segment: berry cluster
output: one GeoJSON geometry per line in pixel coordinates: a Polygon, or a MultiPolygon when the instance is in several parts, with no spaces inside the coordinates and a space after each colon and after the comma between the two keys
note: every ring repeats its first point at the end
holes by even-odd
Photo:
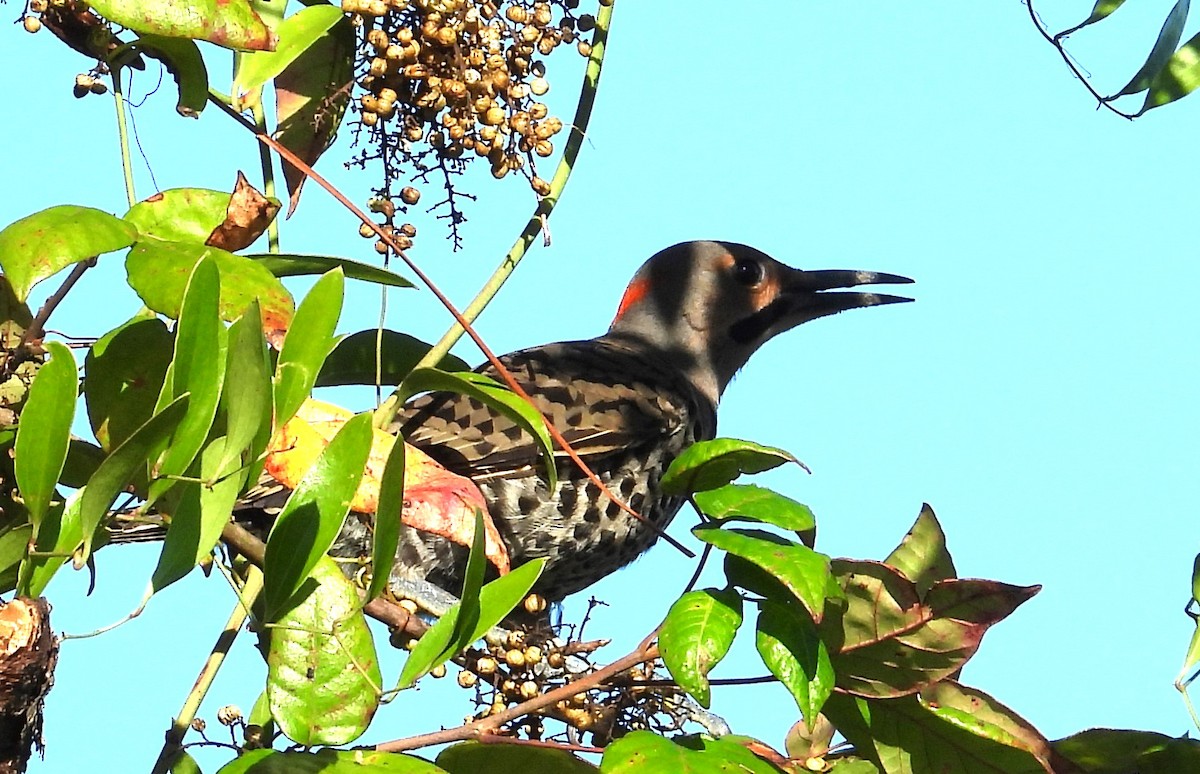
{"type": "Polygon", "coordinates": [[[590,54],[590,45],[579,37],[594,27],[592,16],[575,13],[580,0],[342,0],[342,9],[361,21],[364,49],[357,83],[364,91],[357,101],[361,126],[368,131],[372,149],[357,161],[383,159],[388,184],[375,192],[403,210],[392,194],[392,182],[402,169],[416,170],[417,180],[426,180],[430,172],[441,169],[446,181],[452,227],[463,219],[456,206],[448,175],[461,172],[471,157],[487,158],[494,178],[503,178],[511,172],[523,175],[537,196],[549,195],[551,184],[537,174],[536,162],[555,152],[553,138],[563,130],[563,124],[540,99],[550,88],[543,59],[564,44],[573,44],[585,56],[590,54]]]}

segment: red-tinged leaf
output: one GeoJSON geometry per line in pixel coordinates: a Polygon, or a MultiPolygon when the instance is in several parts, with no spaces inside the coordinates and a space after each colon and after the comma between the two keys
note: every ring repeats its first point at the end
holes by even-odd
{"type": "Polygon", "coordinates": [[[732,741],[694,736],[675,737],[668,739],[648,731],[634,731],[613,742],[605,749],[600,769],[603,774],[642,774],[646,772],[725,772],[741,774],[779,774],[776,767],[756,756],[744,746],[732,741]]]}
{"type": "Polygon", "coordinates": [[[834,560],[831,568],[845,595],[844,601],[830,605],[821,627],[822,639],[829,644],[839,688],[867,697],[894,697],[913,693],[957,672],[977,650],[985,631],[1038,591],[1036,587],[1018,587],[991,581],[950,579],[936,583],[923,602],[915,585],[890,567],[876,562],[834,560]]]}
{"type": "MultiPolygon", "coordinates": [[[[340,338],[323,365],[315,386],[335,386],[351,384],[384,384],[398,384],[408,375],[430,349],[430,345],[406,334],[384,329],[360,331],[340,338]]],[[[437,365],[439,369],[449,371],[470,371],[469,365],[456,356],[447,354],[437,365]]]]}
{"type": "Polygon", "coordinates": [[[935,582],[957,577],[953,562],[946,546],[945,536],[930,505],[925,504],[913,526],[897,548],[883,562],[898,571],[916,585],[919,594],[923,595],[935,582]]]}
{"type": "Polygon", "coordinates": [[[423,759],[406,754],[377,752],[367,749],[341,750],[326,748],[314,752],[302,751],[279,751],[267,749],[249,750],[221,768],[216,774],[444,774],[443,769],[423,759]]]}
{"type": "Polygon", "coordinates": [[[341,528],[363,475],[372,441],[371,416],[363,414],[347,421],[320,454],[289,497],[273,526],[266,543],[263,598],[268,622],[277,620],[317,563],[329,549],[341,528]]]}
{"type": "Polygon", "coordinates": [[[961,684],[954,680],[943,680],[922,691],[918,696],[923,707],[939,718],[978,737],[1000,743],[1006,748],[1025,750],[1047,771],[1051,771],[1052,752],[1049,741],[1029,723],[1010,709],[982,691],[961,684]]]}
{"type": "Polygon", "coordinates": [[[556,774],[595,774],[597,767],[564,749],[533,747],[526,745],[466,741],[442,749],[435,761],[440,770],[452,774],[477,774],[482,771],[491,774],[516,774],[524,772],[552,772],[556,774]]]}
{"type": "Polygon", "coordinates": [[[813,724],[834,687],[835,675],[828,650],[811,618],[794,608],[763,599],[756,627],[756,646],[764,664],[770,671],[791,693],[806,722],[813,724]]]}
{"type": "Polygon", "coordinates": [[[815,621],[819,621],[824,613],[825,599],[829,577],[829,558],[803,545],[791,542],[771,533],[759,530],[727,529],[699,525],[691,530],[697,538],[731,554],[747,560],[768,573],[786,587],[797,600],[801,602],[815,621]]]}
{"type": "Polygon", "coordinates": [[[280,207],[251,186],[240,171],[233,192],[194,188],[168,189],[136,204],[125,214],[124,219],[138,227],[139,234],[170,242],[205,244],[232,252],[248,246],[261,235],[280,207]]]}
{"type": "Polygon", "coordinates": [[[0,265],[18,301],[24,302],[35,285],[70,265],[132,245],[139,235],[131,225],[112,215],[93,208],[65,205],[49,208],[19,220],[0,231],[0,265]]]}
{"type": "Polygon", "coordinates": [[[35,530],[48,510],[67,456],[78,391],[78,380],[75,361],[69,349],[59,342],[53,341],[45,344],[51,356],[39,369],[29,389],[29,396],[18,425],[14,453],[14,467],[16,482],[35,530]]]}
{"type": "Polygon", "coordinates": [[[414,287],[412,283],[404,277],[389,270],[344,258],[329,256],[263,253],[244,256],[256,261],[265,267],[276,277],[303,276],[308,275],[323,274],[337,268],[341,269],[346,277],[394,287],[414,287]]]}
{"type": "Polygon", "coordinates": [[[85,359],[84,397],[92,430],[103,449],[110,451],[123,441],[153,414],[173,352],[173,339],[165,324],[155,317],[138,316],[102,336],[90,349],[85,359]]]}
{"type": "Polygon", "coordinates": [[[179,94],[176,107],[177,112],[184,117],[197,118],[207,104],[209,84],[207,69],[198,47],[193,40],[150,34],[144,34],[129,44],[128,48],[162,62],[177,84],[179,94]]]}
{"type": "Polygon", "coordinates": [[[282,732],[291,740],[303,746],[348,744],[359,737],[367,728],[380,702],[382,678],[372,637],[363,615],[359,595],[332,558],[321,556],[310,572],[314,588],[299,603],[289,609],[271,630],[267,657],[268,675],[266,692],[272,715],[282,732]]]}
{"type": "Polygon", "coordinates": [[[278,41],[273,50],[247,54],[240,57],[234,79],[233,96],[236,108],[240,109],[254,102],[243,102],[243,96],[258,89],[290,66],[334,25],[341,20],[348,20],[340,8],[330,5],[314,5],[300,10],[286,19],[275,28],[278,41]]]}
{"type": "Polygon", "coordinates": [[[964,728],[955,718],[943,717],[923,706],[916,695],[890,699],[866,699],[835,691],[825,705],[825,712],[841,734],[854,745],[857,753],[872,760],[884,772],[936,772],[943,774],[1054,774],[1053,770],[1021,744],[1015,746],[1002,740],[1004,732],[989,722],[973,728],[964,728]]]}
{"type": "MultiPolygon", "coordinates": [[[[276,139],[312,167],[331,144],[342,121],[350,96],[349,84],[352,80],[355,43],[353,28],[348,19],[342,19],[311,45],[292,63],[275,78],[277,121],[276,139]]],[[[295,211],[306,175],[285,159],[282,163],[284,178],[290,195],[289,216],[295,211]]]]}
{"type": "Polygon", "coordinates": [[[148,237],[140,240],[125,259],[129,283],[148,307],[170,318],[177,318],[188,278],[192,269],[203,256],[210,256],[215,260],[221,276],[220,316],[229,322],[239,316],[251,302],[257,300],[261,308],[264,332],[272,343],[280,342],[292,322],[294,306],[291,296],[281,283],[264,268],[253,261],[214,247],[193,243],[163,241],[148,237]]]}
{"type": "Polygon", "coordinates": [[[804,465],[799,460],[784,450],[751,442],[728,438],[719,438],[692,444],[673,461],[662,480],[662,489],[665,494],[686,495],[719,488],[730,483],[743,473],[757,473],[772,469],[788,462],[804,465]]]}
{"type": "Polygon", "coordinates": [[[815,544],[816,528],[815,517],[807,506],[768,489],[754,485],[730,484],[719,488],[695,493],[694,500],[704,514],[716,520],[744,520],[770,524],[796,532],[803,543],[811,548],[815,544]]]}
{"type": "Polygon", "coordinates": [[[179,397],[164,407],[134,432],[105,458],[80,494],[80,520],[83,539],[83,551],[75,557],[76,568],[82,567],[90,554],[94,532],[118,496],[133,479],[135,474],[142,469],[153,450],[161,447],[185,416],[189,401],[187,395],[179,397]]]}
{"type": "Polygon", "coordinates": [[[742,597],[732,590],[704,589],[683,594],[671,607],[659,631],[659,646],[664,662],[675,681],[705,708],[711,707],[711,691],[707,675],[727,654],[742,620],[742,597]]]}
{"type": "Polygon", "coordinates": [[[141,0],[90,0],[89,5],[98,13],[110,21],[141,33],[150,33],[172,38],[185,38],[207,41],[226,48],[257,51],[272,50],[276,44],[276,38],[249,0],[164,0],[149,4],[141,0]]]}
{"type": "Polygon", "coordinates": [[[280,209],[280,203],[276,200],[265,196],[251,185],[243,174],[239,172],[235,188],[229,199],[222,222],[208,235],[205,244],[233,252],[249,247],[266,231],[280,209]]]}
{"type": "Polygon", "coordinates": [[[281,426],[291,418],[309,396],[321,367],[334,345],[334,330],[341,312],[344,290],[344,277],[341,269],[334,269],[321,277],[312,287],[298,308],[290,331],[283,341],[274,376],[274,411],[276,427],[281,426]]]}

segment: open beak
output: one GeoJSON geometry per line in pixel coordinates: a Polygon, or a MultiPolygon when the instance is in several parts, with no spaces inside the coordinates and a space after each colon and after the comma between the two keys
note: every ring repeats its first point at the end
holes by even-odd
{"type": "Polygon", "coordinates": [[[784,280],[779,300],[790,306],[788,317],[798,313],[803,317],[794,324],[855,308],[913,301],[907,297],[870,292],[824,292],[838,289],[877,284],[912,284],[912,279],[897,275],[865,271],[845,270],[819,270],[813,271],[793,270],[784,280]]]}

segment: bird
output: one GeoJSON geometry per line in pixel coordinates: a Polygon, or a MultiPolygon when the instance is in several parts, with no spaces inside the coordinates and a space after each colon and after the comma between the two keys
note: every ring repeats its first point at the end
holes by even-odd
{"type": "MultiPolygon", "coordinates": [[[[766,341],[803,323],[851,309],[912,301],[905,296],[842,290],[863,285],[911,283],[908,277],[867,271],[795,269],[746,244],[721,241],[689,241],[660,250],[641,266],[624,292],[609,330],[596,338],[543,344],[503,355],[498,359],[609,490],[600,489],[572,460],[556,451],[557,487],[551,492],[537,442],[517,424],[470,396],[444,392],[427,393],[406,403],[388,429],[453,471],[471,479],[479,486],[514,567],[539,557],[547,561],[533,591],[552,603],[585,589],[638,558],[654,544],[684,503],[683,497],[663,493],[660,480],[672,461],[691,444],[716,437],[718,401],[736,374],[766,341]],[[621,508],[610,491],[641,516],[640,521],[621,508]]],[[[444,538],[404,525],[391,579],[393,584],[426,583],[453,593],[460,589],[468,549],[444,538]]],[[[370,519],[351,514],[329,553],[344,557],[370,557],[372,535],[370,519]]],[[[246,497],[239,509],[271,509],[271,497],[246,497]]],[[[496,368],[487,364],[477,370],[496,378],[496,368]]]]}

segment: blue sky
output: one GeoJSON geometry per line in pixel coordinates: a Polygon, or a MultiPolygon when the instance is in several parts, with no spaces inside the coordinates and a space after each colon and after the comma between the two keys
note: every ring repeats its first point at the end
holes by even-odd
{"type": "MultiPolygon", "coordinates": [[[[1192,248],[1199,101],[1186,100],[1131,123],[1099,110],[1032,26],[1021,1],[973,5],[935,0],[923,4],[689,3],[620,3],[587,148],[551,225],[553,245],[535,249],[478,327],[497,352],[604,331],[626,282],[645,257],[679,240],[714,238],[748,242],[797,267],[875,269],[914,277],[917,303],[828,317],[779,338],[760,351],[727,392],[720,413],[721,433],[787,448],[811,465],[812,476],[790,467],[759,479],[815,509],[819,549],[836,556],[883,558],[928,501],[942,520],[960,574],[1046,588],[988,635],[963,681],[990,692],[1054,738],[1093,726],[1137,727],[1178,735],[1192,729],[1173,686],[1192,626],[1184,614],[1193,555],[1200,415],[1194,396],[1200,368],[1192,294],[1200,269],[1192,248]]],[[[47,773],[102,759],[113,770],[147,768],[232,603],[220,579],[195,574],[154,599],[141,618],[101,637],[65,642],[47,712],[47,773]]],[[[89,65],[42,33],[32,37],[15,28],[0,49],[0,63],[32,77],[8,85],[10,118],[0,125],[10,194],[0,199],[0,223],[61,202],[125,211],[111,100],[69,96],[74,74],[89,65]]],[[[175,117],[169,83],[133,113],[143,150],[160,186],[230,187],[237,171],[258,169],[254,144],[214,110],[194,122],[175,117]]],[[[433,220],[421,221],[415,257],[464,305],[510,245],[533,205],[522,183],[493,184],[481,168],[479,202],[468,209],[467,250],[452,256],[433,220]]],[[[594,612],[588,634],[615,638],[608,655],[617,658],[656,625],[691,573],[685,558],[663,545],[591,591],[611,604],[594,612]]],[[[50,589],[55,628],[78,634],[110,623],[137,603],[155,558],[151,549],[101,551],[97,592],[87,600],[85,577],[65,571],[50,589]]],[[[1104,93],[1117,90],[1140,65],[1171,3],[1143,3],[1073,37],[1070,48],[1104,93]]],[[[115,255],[93,270],[49,327],[77,335],[96,334],[130,316],[136,305],[115,255]]],[[[372,259],[353,222],[313,186],[283,234],[287,249],[372,259]]],[[[381,741],[460,722],[468,708],[462,692],[430,685],[382,710],[365,741],[381,741]]],[[[797,712],[783,688],[717,689],[714,708],[739,730],[778,746],[797,712]]],[[[228,702],[250,707],[264,671],[247,638],[202,710],[216,739],[215,709],[228,702]]],[[[448,322],[428,293],[407,290],[390,296],[389,325],[433,340],[448,322]]],[[[358,286],[348,300],[344,332],[373,326],[378,292],[358,286]]],[[[565,120],[573,108],[579,62],[565,54],[552,93],[565,120]]],[[[1087,15],[1092,3],[1074,0],[1046,6],[1048,28],[1063,29],[1087,15]]],[[[332,156],[321,166],[355,198],[365,200],[370,174],[344,172],[332,156]]],[[[761,674],[748,636],[716,676],[761,674]]],[[[139,196],[154,193],[144,162],[139,161],[139,196]]],[[[671,532],[684,540],[693,517],[682,513],[671,532]]],[[[565,606],[567,620],[579,619],[587,594],[565,606]]],[[[135,99],[154,86],[152,74],[134,83],[135,99]]]]}

